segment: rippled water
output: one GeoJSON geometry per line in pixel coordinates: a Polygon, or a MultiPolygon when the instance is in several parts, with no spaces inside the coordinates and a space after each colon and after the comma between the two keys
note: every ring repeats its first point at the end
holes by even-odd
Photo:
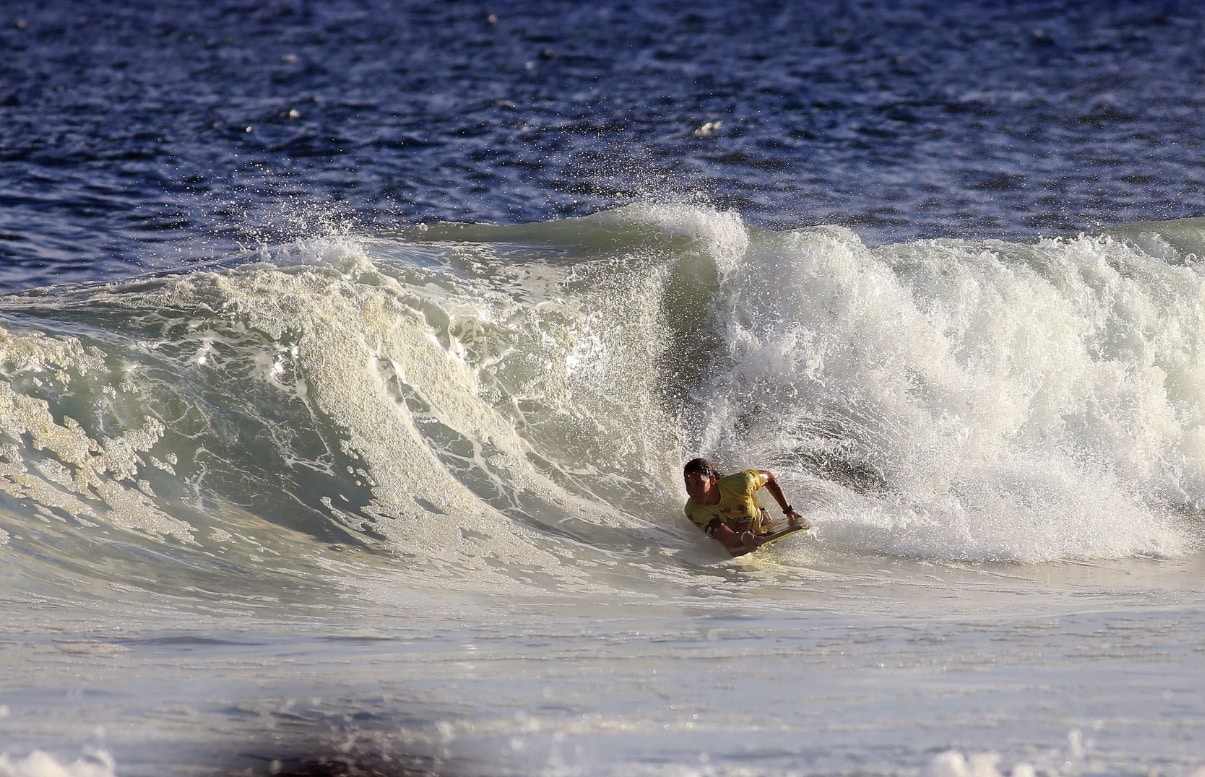
{"type": "Polygon", "coordinates": [[[528,222],[584,214],[637,198],[698,198],[770,227],[836,223],[855,227],[874,242],[931,235],[1027,236],[1202,214],[1202,11],[1193,3],[710,3],[500,4],[366,2],[238,4],[50,2],[6,5],[0,27],[0,143],[5,181],[0,219],[8,289],[174,265],[349,223],[370,227],[446,220],[528,222]]]}

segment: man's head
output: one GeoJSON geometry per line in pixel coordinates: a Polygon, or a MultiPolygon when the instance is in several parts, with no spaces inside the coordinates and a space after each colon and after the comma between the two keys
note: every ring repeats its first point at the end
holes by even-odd
{"type": "Polygon", "coordinates": [[[683,473],[686,490],[695,501],[702,501],[714,486],[719,474],[711,463],[707,459],[697,458],[687,462],[684,466],[683,473]]]}
{"type": "Polygon", "coordinates": [[[708,460],[704,458],[696,458],[687,462],[684,466],[683,472],[684,476],[696,473],[706,478],[719,475],[714,465],[708,460]]]}

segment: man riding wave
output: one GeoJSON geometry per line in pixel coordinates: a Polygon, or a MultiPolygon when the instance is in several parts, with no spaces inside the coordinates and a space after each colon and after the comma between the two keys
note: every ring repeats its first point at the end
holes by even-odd
{"type": "Polygon", "coordinates": [[[769,518],[756,499],[755,493],[764,487],[776,501],[791,525],[807,529],[811,523],[791,507],[773,473],[767,470],[747,469],[723,477],[708,459],[696,458],[686,463],[683,472],[686,489],[689,496],[685,506],[686,516],[709,536],[720,542],[731,552],[751,552],[761,546],[768,531],[769,518]]]}

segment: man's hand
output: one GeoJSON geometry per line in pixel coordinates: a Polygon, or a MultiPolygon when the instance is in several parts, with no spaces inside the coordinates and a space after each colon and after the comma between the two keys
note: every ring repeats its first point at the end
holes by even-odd
{"type": "Polygon", "coordinates": [[[810,528],[810,521],[802,516],[792,508],[785,513],[791,526],[800,526],[805,530],[810,528]]]}
{"type": "Polygon", "coordinates": [[[751,531],[737,532],[726,525],[722,525],[715,529],[711,536],[723,544],[730,552],[737,551],[752,552],[761,546],[763,540],[751,531]]]}

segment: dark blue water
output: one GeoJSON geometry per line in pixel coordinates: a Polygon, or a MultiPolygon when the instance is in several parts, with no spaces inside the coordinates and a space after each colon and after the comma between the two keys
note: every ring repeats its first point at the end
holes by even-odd
{"type": "Polygon", "coordinates": [[[445,220],[519,224],[590,213],[637,199],[688,199],[738,211],[751,223],[780,227],[833,223],[852,226],[870,243],[949,235],[1022,237],[1205,214],[1201,115],[1205,115],[1205,6],[1190,2],[912,2],[681,3],[664,0],[591,4],[530,2],[96,2],[43,0],[7,4],[0,14],[0,288],[12,289],[174,267],[246,248],[339,228],[370,229],[445,220]]]}

